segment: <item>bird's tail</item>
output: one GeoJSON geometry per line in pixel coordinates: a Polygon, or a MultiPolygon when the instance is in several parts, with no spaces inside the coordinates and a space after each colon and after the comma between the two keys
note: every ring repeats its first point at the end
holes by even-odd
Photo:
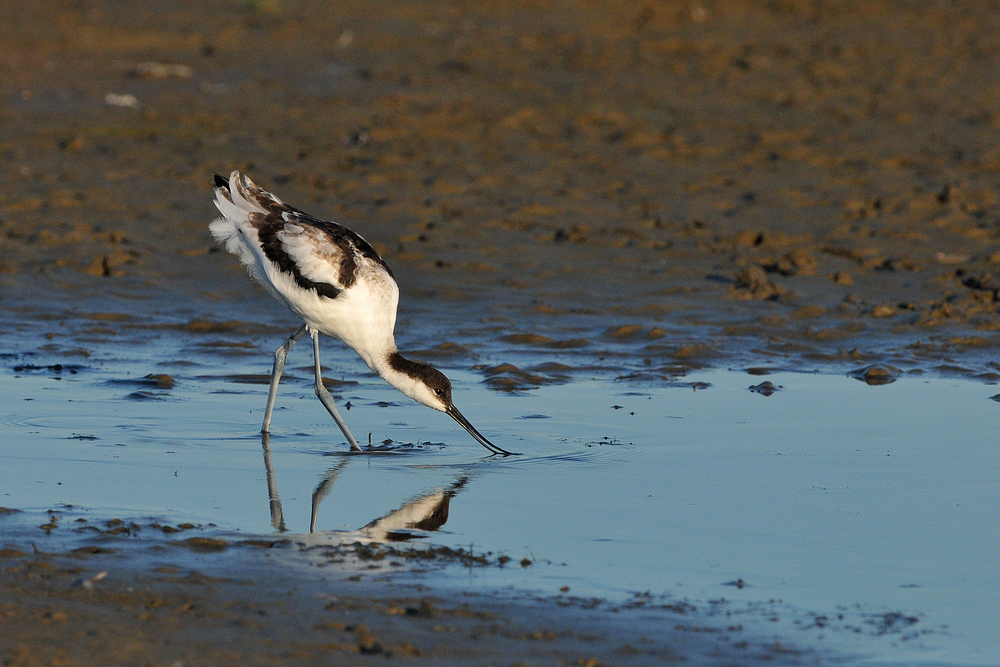
{"type": "Polygon", "coordinates": [[[238,236],[240,227],[249,232],[253,227],[253,218],[258,215],[265,216],[273,212],[287,208],[283,202],[272,194],[255,185],[250,179],[242,175],[237,171],[233,171],[228,180],[218,174],[214,175],[215,193],[215,204],[222,216],[210,224],[210,230],[214,238],[221,243],[225,243],[227,251],[238,255],[238,236]]]}
{"type": "Polygon", "coordinates": [[[216,241],[224,244],[227,251],[240,257],[244,264],[249,265],[252,261],[252,253],[249,246],[241,236],[241,230],[251,238],[256,238],[256,230],[253,223],[255,217],[268,215],[268,205],[273,206],[279,201],[274,196],[258,187],[237,171],[233,171],[228,180],[218,174],[214,176],[215,192],[215,204],[222,216],[210,224],[209,229],[216,241]]]}
{"type": "MultiPolygon", "coordinates": [[[[259,197],[254,197],[258,193],[251,192],[250,188],[262,192],[264,191],[254,185],[237,171],[233,171],[228,181],[223,177],[217,174],[215,176],[215,204],[225,220],[237,225],[247,224],[250,215],[254,213],[266,214],[267,210],[259,201],[259,197]]],[[[212,229],[218,240],[224,240],[212,229]]]]}

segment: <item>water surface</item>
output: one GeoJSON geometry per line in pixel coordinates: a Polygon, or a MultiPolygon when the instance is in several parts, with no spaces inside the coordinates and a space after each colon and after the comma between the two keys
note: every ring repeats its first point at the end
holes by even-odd
{"type": "Polygon", "coordinates": [[[1000,653],[996,510],[1000,497],[997,407],[990,387],[966,381],[910,376],[880,387],[839,375],[776,373],[766,378],[781,389],[769,397],[747,389],[765,378],[739,371],[701,371],[670,383],[583,379],[514,394],[491,391],[477,373],[450,369],[460,410],[491,440],[522,455],[493,458],[445,415],[422,408],[366,374],[349,352],[326,351],[342,410],[359,441],[375,444],[373,453],[353,456],[309,387],[308,349],[296,350],[282,386],[269,443],[258,432],[266,389],[255,376],[267,371],[267,355],[192,355],[193,362],[155,365],[110,354],[104,360],[54,365],[36,355],[8,357],[0,381],[4,441],[0,449],[0,506],[42,510],[68,504],[97,516],[160,517],[168,521],[194,521],[248,534],[315,534],[320,541],[397,539],[509,555],[509,566],[452,573],[458,585],[478,590],[512,588],[625,602],[640,593],[665,604],[682,602],[735,615],[748,632],[770,634],[796,644],[884,661],[995,664],[1000,653]],[[151,370],[172,379],[144,377],[151,370]]]}

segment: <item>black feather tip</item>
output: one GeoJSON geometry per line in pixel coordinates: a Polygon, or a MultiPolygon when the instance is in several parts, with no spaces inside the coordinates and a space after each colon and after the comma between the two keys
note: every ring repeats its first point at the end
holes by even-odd
{"type": "Polygon", "coordinates": [[[224,188],[228,190],[229,186],[229,180],[218,174],[214,174],[214,183],[216,188],[224,188]]]}

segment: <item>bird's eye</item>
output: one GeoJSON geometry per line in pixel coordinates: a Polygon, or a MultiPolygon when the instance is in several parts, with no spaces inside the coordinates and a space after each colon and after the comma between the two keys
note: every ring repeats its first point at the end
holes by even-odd
{"type": "Polygon", "coordinates": [[[445,393],[443,389],[439,388],[437,389],[435,389],[435,393],[439,396],[443,396],[444,394],[445,393]]]}

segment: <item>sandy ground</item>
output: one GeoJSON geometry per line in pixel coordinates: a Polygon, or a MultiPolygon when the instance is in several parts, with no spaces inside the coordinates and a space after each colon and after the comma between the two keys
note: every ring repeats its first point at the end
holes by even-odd
{"type": "MultiPolygon", "coordinates": [[[[179,322],[191,335],[252,327],[260,296],[233,259],[214,247],[208,234],[212,173],[239,169],[301,208],[348,223],[373,242],[401,278],[405,324],[431,310],[448,331],[452,363],[471,365],[461,345],[479,345],[501,363],[503,348],[554,356],[582,350],[591,365],[613,358],[612,372],[640,380],[671,378],[697,365],[855,370],[876,383],[899,371],[956,374],[996,382],[1000,247],[996,182],[1000,97],[1000,12],[994,2],[820,2],[804,0],[675,2],[310,3],[285,0],[135,2],[6,2],[0,37],[0,303],[4,323],[59,320],[70,333],[113,336],[183,307],[234,325],[179,322]]],[[[6,618],[33,619],[8,646],[47,646],[49,663],[75,659],[58,653],[55,610],[82,604],[46,580],[73,575],[28,560],[3,575],[20,597],[4,596],[6,618]]],[[[143,626],[110,594],[83,615],[125,642],[143,626]]],[[[533,386],[548,379],[497,365],[490,378],[497,389],[533,386]]],[[[187,636],[191,651],[229,650],[221,632],[187,636]]],[[[38,341],[46,354],[87,357],[86,339],[59,344],[38,341]]],[[[122,643],[97,644],[82,663],[115,660],[122,643]]],[[[8,664],[33,664],[28,652],[3,655],[8,664]]],[[[436,331],[412,339],[430,349],[436,331]]],[[[197,604],[224,605],[223,593],[197,604]]]]}
{"type": "Polygon", "coordinates": [[[627,356],[650,359],[653,369],[712,363],[719,356],[788,367],[879,362],[913,370],[995,375],[991,362],[998,324],[997,126],[1000,103],[997,14],[992,3],[820,2],[545,3],[314,3],[264,0],[214,3],[13,3],[0,30],[0,146],[5,177],[0,188],[0,267],[10,299],[56,286],[66,287],[41,308],[64,307],[73,290],[148,290],[209,301],[257,298],[234,261],[215,250],[206,232],[212,174],[238,168],[302,208],[347,222],[371,239],[403,279],[404,304],[425,297],[486,310],[507,306],[498,333],[526,346],[624,345],[627,356]]]}
{"type": "Polygon", "coordinates": [[[8,545],[0,549],[0,663],[7,667],[54,665],[367,665],[389,661],[420,665],[651,665],[693,660],[698,664],[798,664],[817,661],[818,655],[777,641],[746,637],[738,620],[708,619],[691,605],[675,602],[665,607],[643,597],[613,607],[599,601],[564,595],[548,599],[508,591],[502,598],[464,593],[453,587],[441,589],[441,577],[420,575],[444,567],[497,567],[494,558],[442,549],[422,550],[418,565],[405,564],[407,549],[357,544],[334,546],[288,539],[220,539],[186,523],[174,529],[170,540],[160,532],[165,527],[118,520],[82,525],[62,510],[51,512],[39,532],[22,513],[0,508],[8,545]],[[406,567],[405,580],[393,577],[406,567]]]}

